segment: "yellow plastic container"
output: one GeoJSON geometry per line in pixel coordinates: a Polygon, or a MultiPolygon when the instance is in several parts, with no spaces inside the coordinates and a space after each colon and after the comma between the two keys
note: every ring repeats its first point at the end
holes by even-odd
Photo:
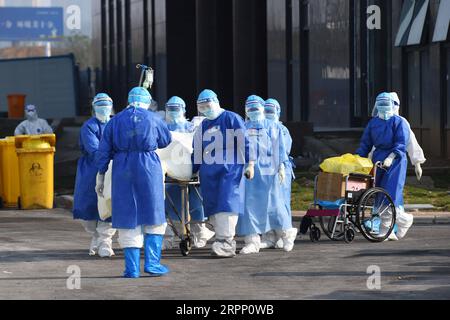
{"type": "Polygon", "coordinates": [[[56,138],[54,134],[48,135],[22,136],[17,136],[15,142],[16,150],[19,160],[20,192],[20,207],[25,210],[36,209],[52,209],[54,198],[54,159],[56,138]]]}
{"type": "Polygon", "coordinates": [[[1,173],[0,175],[1,183],[2,187],[0,196],[1,196],[4,207],[9,208],[18,208],[18,199],[20,195],[19,169],[18,164],[18,158],[16,152],[15,141],[15,137],[7,137],[4,139],[0,139],[0,169],[1,173]]]}

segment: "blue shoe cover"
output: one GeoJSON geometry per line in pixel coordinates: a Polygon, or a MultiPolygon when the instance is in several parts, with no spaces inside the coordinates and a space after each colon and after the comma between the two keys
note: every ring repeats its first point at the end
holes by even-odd
{"type": "Polygon", "coordinates": [[[161,276],[165,274],[169,273],[169,269],[165,266],[160,264],[162,248],[163,239],[163,235],[146,234],[144,242],[145,258],[145,262],[144,271],[149,274],[153,276],[161,276]]]}
{"type": "Polygon", "coordinates": [[[124,250],[125,266],[125,270],[123,276],[125,278],[139,278],[140,276],[140,249],[138,248],[125,248],[124,250]]]}

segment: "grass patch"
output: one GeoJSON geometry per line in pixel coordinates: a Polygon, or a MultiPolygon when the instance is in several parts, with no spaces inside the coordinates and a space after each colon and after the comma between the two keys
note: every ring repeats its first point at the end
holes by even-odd
{"type": "Polygon", "coordinates": [[[410,186],[406,185],[404,192],[405,204],[431,204],[435,206],[437,211],[450,211],[450,196],[449,191],[444,189],[434,188],[421,188],[414,186],[410,186]]]}
{"type": "Polygon", "coordinates": [[[297,211],[306,211],[310,206],[313,202],[314,196],[314,175],[310,174],[301,174],[296,174],[296,180],[292,184],[292,191],[291,202],[292,210],[297,211]]]}
{"type": "MultiPolygon", "coordinates": [[[[431,204],[435,206],[437,211],[450,211],[450,196],[449,192],[450,188],[450,173],[447,175],[442,175],[432,176],[436,186],[436,188],[422,188],[409,185],[405,186],[404,195],[406,205],[407,204],[431,204]]],[[[306,211],[313,202],[314,194],[314,174],[306,173],[296,173],[296,179],[292,185],[292,195],[291,200],[292,210],[297,211],[306,211]]]]}

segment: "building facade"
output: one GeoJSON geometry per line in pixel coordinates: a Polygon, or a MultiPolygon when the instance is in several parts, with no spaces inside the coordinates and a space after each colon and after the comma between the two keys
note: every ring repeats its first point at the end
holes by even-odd
{"type": "Polygon", "coordinates": [[[450,159],[450,43],[449,38],[450,0],[231,0],[93,0],[93,38],[95,63],[99,70],[97,74],[97,89],[111,93],[117,105],[125,106],[128,89],[138,84],[140,76],[135,64],[142,63],[152,66],[156,72],[156,81],[151,93],[162,106],[171,95],[181,96],[187,102],[189,116],[195,114],[195,98],[203,88],[216,90],[224,107],[243,114],[245,98],[251,94],[277,98],[282,105],[284,121],[313,123],[316,130],[359,128],[365,126],[371,115],[376,94],[383,91],[397,91],[402,101],[401,114],[408,118],[427,156],[450,159]]]}

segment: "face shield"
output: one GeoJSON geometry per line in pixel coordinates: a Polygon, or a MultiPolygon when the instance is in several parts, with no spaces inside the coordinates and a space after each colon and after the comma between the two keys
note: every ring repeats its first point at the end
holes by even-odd
{"type": "Polygon", "coordinates": [[[98,106],[94,106],[94,110],[96,118],[100,121],[100,122],[105,123],[109,121],[112,113],[112,106],[110,105],[106,105],[100,106],[102,105],[98,106]]]}
{"type": "Polygon", "coordinates": [[[269,120],[278,121],[279,117],[278,112],[275,106],[270,105],[266,105],[264,109],[264,112],[265,118],[269,120]]]}
{"type": "Polygon", "coordinates": [[[264,119],[264,108],[261,104],[256,101],[245,104],[247,105],[246,106],[246,114],[248,118],[251,121],[259,121],[264,119]]]}
{"type": "Polygon", "coordinates": [[[385,99],[379,99],[381,100],[377,100],[375,107],[378,113],[378,117],[384,120],[388,120],[394,116],[394,105],[392,101],[393,100],[385,99]]]}
{"type": "Polygon", "coordinates": [[[168,122],[173,122],[177,123],[181,121],[185,120],[184,113],[185,115],[185,110],[182,106],[178,105],[167,105],[166,108],[166,118],[168,122]]]}
{"type": "Polygon", "coordinates": [[[99,93],[96,97],[95,96],[92,104],[94,113],[96,117],[100,122],[105,123],[109,121],[112,113],[113,103],[112,99],[106,94],[103,93],[99,93]]]}

